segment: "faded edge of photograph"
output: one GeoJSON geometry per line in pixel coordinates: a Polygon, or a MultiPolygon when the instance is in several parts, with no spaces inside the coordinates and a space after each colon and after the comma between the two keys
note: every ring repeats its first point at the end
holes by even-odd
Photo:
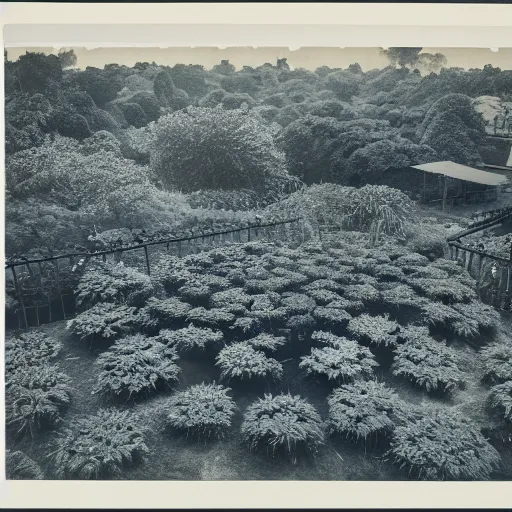
{"type": "MultiPolygon", "coordinates": [[[[123,480],[512,481],[512,72],[489,50],[414,47],[272,50],[155,49],[139,48],[88,50],[80,48],[29,49],[4,48],[6,185],[5,198],[5,395],[7,479],[26,480],[123,480]]],[[[499,51],[512,62],[512,48],[499,51]]]]}

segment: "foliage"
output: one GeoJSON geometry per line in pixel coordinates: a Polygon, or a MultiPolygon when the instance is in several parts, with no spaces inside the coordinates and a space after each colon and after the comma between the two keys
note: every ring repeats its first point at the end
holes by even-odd
{"type": "Polygon", "coordinates": [[[23,452],[19,451],[6,450],[5,456],[6,474],[6,480],[40,480],[44,479],[44,474],[40,466],[23,452]]]}
{"type": "Polygon", "coordinates": [[[283,346],[286,342],[286,338],[281,336],[275,336],[271,334],[266,333],[262,333],[257,336],[252,338],[247,339],[246,342],[253,348],[257,350],[265,350],[274,351],[283,346]]]}
{"type": "Polygon", "coordinates": [[[174,322],[185,320],[188,314],[192,309],[191,305],[177,298],[173,297],[166,299],[159,299],[152,296],[147,302],[145,308],[150,318],[155,319],[160,327],[168,327],[172,326],[174,322]]]}
{"type": "Polygon", "coordinates": [[[490,402],[491,406],[499,411],[503,417],[507,422],[512,422],[512,380],[494,386],[491,390],[490,397],[490,402]]]}
{"type": "Polygon", "coordinates": [[[396,345],[397,341],[397,333],[400,328],[398,323],[389,319],[389,315],[373,317],[365,313],[349,321],[347,329],[350,333],[359,338],[368,342],[379,346],[392,347],[396,345]]]}
{"type": "Polygon", "coordinates": [[[220,367],[221,371],[221,378],[229,380],[233,378],[237,378],[241,379],[246,378],[262,378],[270,376],[275,380],[281,379],[283,372],[282,365],[274,359],[267,357],[263,352],[252,347],[250,343],[246,342],[237,342],[226,347],[221,350],[216,359],[216,366],[220,367]]]}
{"type": "Polygon", "coordinates": [[[359,91],[360,83],[357,76],[352,73],[344,71],[336,71],[338,72],[329,73],[325,80],[325,87],[335,93],[338,98],[345,101],[350,100],[352,96],[356,95],[359,91]]]}
{"type": "Polygon", "coordinates": [[[60,422],[62,409],[70,403],[71,395],[70,378],[59,370],[57,366],[42,362],[39,366],[28,367],[22,366],[8,374],[6,380],[6,403],[5,415],[7,427],[16,429],[16,433],[30,433],[32,437],[36,431],[48,427],[52,427],[60,422]]]}
{"type": "MultiPolygon", "coordinates": [[[[310,355],[302,356],[299,364],[299,368],[303,369],[307,375],[325,375],[329,381],[338,382],[349,382],[360,378],[364,379],[372,376],[374,368],[378,366],[374,359],[373,354],[365,347],[361,347],[355,341],[343,338],[333,336],[330,340],[329,346],[320,348],[312,347],[310,355]]],[[[325,339],[317,333],[313,333],[312,339],[325,339]]]]}
{"type": "Polygon", "coordinates": [[[159,341],[139,334],[135,334],[118,340],[105,352],[97,358],[96,363],[100,370],[96,387],[94,392],[100,394],[113,397],[127,397],[146,395],[163,386],[169,386],[177,382],[180,369],[176,363],[178,358],[174,349],[167,347],[159,341]]]}
{"type": "Polygon", "coordinates": [[[179,354],[194,351],[195,349],[204,350],[210,345],[218,343],[223,341],[224,337],[222,331],[196,327],[192,324],[184,328],[175,330],[164,329],[159,332],[158,340],[175,349],[179,354]]]}
{"type": "Polygon", "coordinates": [[[67,328],[82,341],[90,340],[98,338],[105,339],[114,339],[120,337],[124,334],[128,334],[133,328],[137,322],[136,308],[123,305],[117,305],[110,303],[98,303],[90,309],[81,313],[74,318],[68,321],[67,328]]]}
{"type": "Polygon", "coordinates": [[[65,430],[56,442],[56,451],[52,454],[55,466],[60,478],[89,480],[107,478],[121,475],[123,469],[141,459],[148,451],[144,438],[144,430],[140,425],[140,419],[131,412],[112,409],[100,409],[96,415],[88,415],[72,422],[71,428],[65,430]]]}
{"type": "Polygon", "coordinates": [[[132,306],[141,306],[149,297],[153,291],[153,286],[149,277],[135,269],[119,264],[102,263],[104,262],[88,266],[82,275],[78,284],[76,292],[76,303],[81,306],[91,307],[100,302],[106,302],[125,303],[132,306]]]}
{"type": "Polygon", "coordinates": [[[198,436],[204,435],[208,437],[223,437],[231,425],[233,416],[237,408],[235,402],[228,394],[230,389],[220,385],[203,383],[198,385],[194,385],[183,391],[175,393],[170,399],[167,405],[167,420],[173,428],[198,436]]]}
{"type": "Polygon", "coordinates": [[[499,343],[493,343],[482,349],[480,353],[484,364],[485,374],[485,379],[492,383],[503,383],[508,381],[512,381],[512,347],[511,343],[501,342],[499,343]]]}
{"type": "Polygon", "coordinates": [[[234,322],[235,318],[235,315],[224,309],[217,308],[209,309],[208,310],[202,307],[191,309],[187,316],[187,321],[196,323],[203,326],[214,328],[225,328],[234,322]]]}
{"type": "Polygon", "coordinates": [[[313,318],[326,324],[332,327],[338,326],[339,327],[346,327],[351,320],[352,320],[352,316],[346,311],[342,308],[335,308],[329,306],[338,301],[334,301],[324,307],[320,306],[315,308],[312,314],[313,318]]]}
{"type": "Polygon", "coordinates": [[[294,463],[297,459],[296,454],[298,448],[304,448],[309,451],[315,452],[319,445],[323,444],[324,436],[321,419],[315,408],[304,399],[299,396],[293,396],[289,394],[281,394],[276,396],[266,395],[250,405],[246,410],[241,428],[241,436],[249,445],[251,449],[256,449],[263,445],[273,454],[279,449],[283,449],[291,456],[294,463]]]}
{"type": "Polygon", "coordinates": [[[151,153],[151,165],[153,170],[166,186],[171,186],[187,192],[202,189],[218,189],[229,190],[234,188],[251,189],[262,191],[266,189],[278,190],[290,182],[284,163],[284,157],[275,146],[271,129],[261,120],[247,112],[240,110],[232,111],[192,107],[163,117],[146,132],[153,149],[151,153]]]}
{"type": "Polygon", "coordinates": [[[388,454],[394,462],[414,473],[422,480],[488,480],[492,471],[498,468],[500,460],[498,452],[489,444],[471,421],[461,414],[454,411],[438,411],[396,428],[394,434],[388,454]]]}
{"type": "Polygon", "coordinates": [[[330,434],[340,434],[359,439],[365,439],[369,437],[383,434],[388,435],[394,429],[397,415],[399,416],[404,406],[403,402],[397,394],[383,384],[375,381],[357,381],[336,388],[328,398],[329,414],[327,429],[330,434]]]}
{"type": "Polygon", "coordinates": [[[392,371],[393,375],[407,378],[420,387],[425,388],[427,392],[437,391],[447,393],[452,392],[463,384],[463,374],[459,368],[457,362],[456,353],[442,342],[438,342],[428,336],[428,330],[410,328],[405,334],[407,341],[403,344],[396,347],[392,371]]]}
{"type": "Polygon", "coordinates": [[[13,336],[8,336],[5,340],[5,369],[7,373],[15,370],[21,367],[28,366],[33,367],[52,360],[56,358],[62,349],[62,343],[58,340],[40,331],[31,331],[13,336]]]}

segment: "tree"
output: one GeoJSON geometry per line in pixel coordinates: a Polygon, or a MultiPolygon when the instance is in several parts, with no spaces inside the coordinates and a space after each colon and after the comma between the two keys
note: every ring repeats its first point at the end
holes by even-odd
{"type": "Polygon", "coordinates": [[[107,103],[117,98],[117,94],[124,86],[122,78],[115,69],[103,70],[93,67],[88,67],[83,71],[77,73],[75,79],[79,86],[89,94],[97,105],[101,107],[107,103]]]}
{"type": "Polygon", "coordinates": [[[288,182],[290,178],[284,164],[284,155],[276,148],[273,138],[273,131],[260,117],[243,110],[231,110],[191,107],[162,117],[146,131],[151,147],[151,166],[154,172],[167,188],[174,187],[186,192],[202,189],[251,189],[258,190],[273,189],[288,182]]]}
{"type": "Polygon", "coordinates": [[[38,53],[26,52],[25,55],[20,56],[16,64],[16,72],[21,92],[27,92],[31,93],[42,92],[49,86],[54,83],[59,83],[62,79],[62,70],[60,61],[58,57],[54,55],[46,55],[42,53],[38,53]]]}
{"type": "Polygon", "coordinates": [[[446,58],[443,54],[439,53],[432,54],[428,53],[421,53],[417,62],[417,68],[426,73],[438,73],[442,68],[446,66],[447,62],[446,58]]]}
{"type": "Polygon", "coordinates": [[[60,61],[62,69],[70,68],[76,66],[77,62],[77,58],[75,54],[73,49],[65,50],[66,49],[61,49],[58,54],[58,57],[60,61]]]}
{"type": "Polygon", "coordinates": [[[352,73],[345,71],[340,71],[328,74],[325,80],[325,84],[326,88],[332,90],[336,94],[339,99],[346,101],[350,100],[352,96],[355,96],[359,91],[360,86],[358,76],[352,73]]]}
{"type": "Polygon", "coordinates": [[[224,75],[229,75],[235,73],[236,69],[235,66],[229,63],[229,60],[221,60],[221,63],[213,66],[212,71],[219,74],[224,75]]]}
{"type": "Polygon", "coordinates": [[[386,49],[381,50],[382,54],[386,56],[389,60],[392,65],[396,66],[397,64],[401,67],[406,67],[408,66],[413,67],[419,59],[419,54],[423,48],[405,47],[391,47],[393,48],[386,49]]]}

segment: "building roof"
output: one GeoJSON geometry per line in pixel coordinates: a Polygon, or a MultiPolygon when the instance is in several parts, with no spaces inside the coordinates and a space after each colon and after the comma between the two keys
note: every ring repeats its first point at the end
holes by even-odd
{"type": "Polygon", "coordinates": [[[450,161],[442,161],[440,162],[436,162],[413,166],[411,167],[427,172],[445,175],[445,176],[457,179],[491,186],[495,186],[507,183],[507,178],[502,175],[480,170],[450,161]]]}

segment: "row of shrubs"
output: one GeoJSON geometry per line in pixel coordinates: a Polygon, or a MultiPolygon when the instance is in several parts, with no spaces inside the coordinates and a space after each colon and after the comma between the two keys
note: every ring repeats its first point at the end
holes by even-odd
{"type": "MultiPolygon", "coordinates": [[[[241,439],[252,450],[262,450],[271,455],[284,454],[296,462],[299,457],[317,453],[326,440],[326,436],[348,438],[355,442],[375,438],[386,441],[385,457],[421,478],[429,480],[486,480],[499,467],[500,456],[471,422],[457,413],[440,410],[423,417],[383,384],[372,380],[342,385],[328,397],[329,413],[327,422],[323,422],[315,407],[303,398],[289,394],[266,395],[249,405],[245,411],[240,429],[241,439]]],[[[112,409],[101,409],[97,415],[78,419],[58,440],[53,459],[61,478],[84,479],[103,478],[120,474],[124,468],[141,461],[149,450],[145,440],[145,430],[136,414],[112,409]]],[[[176,393],[170,397],[164,409],[167,424],[173,431],[195,438],[222,438],[231,427],[237,406],[229,394],[230,389],[215,383],[209,384],[202,383],[176,393]]]]}

